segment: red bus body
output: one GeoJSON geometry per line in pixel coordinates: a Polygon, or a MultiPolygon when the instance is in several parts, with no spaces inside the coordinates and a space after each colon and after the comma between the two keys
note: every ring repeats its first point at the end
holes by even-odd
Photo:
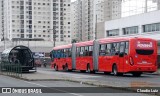
{"type": "Polygon", "coordinates": [[[155,72],[157,69],[157,63],[156,65],[157,57],[157,41],[152,39],[146,38],[120,38],[118,39],[103,39],[99,40],[100,44],[112,43],[117,42],[129,42],[128,54],[123,57],[119,57],[119,55],[107,56],[99,56],[99,71],[113,72],[113,65],[116,64],[118,68],[118,72],[123,73],[143,72],[155,72]],[[142,44],[145,43],[143,44],[145,45],[141,45],[141,48],[137,48],[138,43],[136,42],[142,42],[142,44]],[[148,55],[147,52],[151,50],[153,50],[153,53],[148,55]],[[141,54],[137,53],[136,50],[138,50],[142,51],[141,54]],[[148,47],[151,45],[147,45],[147,43],[152,43],[151,47],[148,47]]]}
{"type": "MultiPolygon", "coordinates": [[[[86,56],[82,56],[78,55],[80,56],[76,56],[76,70],[84,71],[87,70],[87,65],[90,66],[90,69],[93,70],[93,57],[90,55],[86,56]]],[[[93,42],[95,41],[87,41],[89,42],[85,42],[77,43],[75,44],[76,50],[77,52],[77,48],[89,46],[87,47],[92,46],[93,46],[93,42]]],[[[89,55],[89,52],[88,53],[89,55]]]]}
{"type": "Polygon", "coordinates": [[[132,73],[136,75],[138,74],[139,75],[143,73],[144,72],[155,72],[157,69],[157,63],[156,65],[157,57],[157,41],[149,38],[142,38],[137,37],[133,38],[106,38],[93,41],[82,42],[80,43],[76,43],[64,46],[55,47],[53,50],[65,50],[68,48],[70,48],[72,52],[72,57],[55,58],[51,65],[51,68],[54,68],[55,65],[58,66],[58,70],[64,70],[67,63],[67,69],[74,70],[87,71],[88,69],[91,71],[97,71],[102,72],[109,73],[113,72],[116,76],[119,73],[132,73]]]}
{"type": "MultiPolygon", "coordinates": [[[[64,69],[66,66],[67,64],[68,69],[72,69],[72,58],[70,57],[67,57],[63,58],[54,58],[54,60],[52,60],[51,65],[52,70],[54,68],[55,68],[56,65],[58,68],[58,70],[64,70],[64,69]]],[[[65,49],[71,49],[72,45],[73,44],[69,44],[69,45],[60,46],[56,47],[53,48],[54,51],[65,49]]]]}

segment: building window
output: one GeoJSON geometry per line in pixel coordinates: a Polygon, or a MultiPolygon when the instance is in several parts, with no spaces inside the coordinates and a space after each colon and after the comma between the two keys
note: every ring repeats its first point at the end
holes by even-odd
{"type": "Polygon", "coordinates": [[[160,23],[154,23],[156,24],[151,24],[143,25],[143,32],[151,32],[160,31],[160,23]]]}
{"type": "Polygon", "coordinates": [[[123,35],[133,34],[137,34],[138,32],[138,26],[133,26],[135,27],[131,27],[123,28],[123,35]]]}
{"type": "Polygon", "coordinates": [[[115,29],[113,30],[107,30],[107,37],[114,36],[118,36],[119,34],[119,29],[115,29]]]}

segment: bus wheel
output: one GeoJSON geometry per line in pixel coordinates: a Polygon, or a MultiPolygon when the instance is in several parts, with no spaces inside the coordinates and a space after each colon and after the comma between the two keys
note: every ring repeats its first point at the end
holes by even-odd
{"type": "Polygon", "coordinates": [[[90,73],[91,73],[90,66],[88,63],[87,68],[87,72],[90,73]]]}
{"type": "Polygon", "coordinates": [[[133,73],[131,74],[135,77],[140,77],[142,73],[133,73]]]}
{"type": "Polygon", "coordinates": [[[65,71],[69,71],[68,66],[66,63],[65,67],[65,71]]]}
{"type": "Polygon", "coordinates": [[[57,72],[58,70],[58,66],[56,64],[55,69],[57,72]]]}
{"type": "Polygon", "coordinates": [[[113,65],[112,71],[114,76],[117,76],[118,74],[117,66],[115,65],[113,65]]]}

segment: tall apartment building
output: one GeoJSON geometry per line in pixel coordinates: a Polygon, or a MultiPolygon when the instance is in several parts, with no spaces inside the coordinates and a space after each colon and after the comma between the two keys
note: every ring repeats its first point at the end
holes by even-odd
{"type": "MultiPolygon", "coordinates": [[[[0,26],[0,30],[2,30],[2,26],[1,28],[2,24],[2,11],[0,11],[0,15],[1,13],[0,18],[0,23],[1,21],[0,26]]],[[[2,1],[0,0],[0,10],[2,10],[2,1]]],[[[3,38],[2,39],[3,35],[2,37],[3,33],[2,32],[0,35],[0,42],[3,38]]]]}
{"type": "Polygon", "coordinates": [[[97,1],[96,4],[96,23],[97,21],[96,28],[96,32],[95,30],[96,34],[96,38],[101,39],[99,38],[103,38],[105,37],[104,32],[105,31],[104,28],[105,30],[104,24],[105,26],[105,21],[114,20],[112,19],[117,19],[121,18],[122,0],[95,0],[97,1]]]}
{"type": "MultiPolygon", "coordinates": [[[[77,16],[81,16],[82,19],[78,19],[76,20],[82,21],[82,40],[80,41],[86,41],[95,39],[95,37],[98,37],[96,36],[102,33],[104,33],[104,23],[106,21],[114,19],[121,18],[121,4],[122,0],[80,0],[78,1],[80,2],[80,1],[82,2],[81,5],[80,4],[78,5],[82,6],[82,11],[77,11],[79,10],[75,8],[76,11],[74,11],[77,17],[75,18],[80,18],[77,16]],[[82,12],[83,13],[78,13],[78,12],[82,12]],[[103,29],[103,30],[99,30],[99,29],[103,29]],[[103,28],[101,28],[99,27],[103,27],[103,28]],[[102,23],[103,21],[103,25],[102,23]],[[83,15],[80,15],[81,14],[83,15]]],[[[100,35],[99,38],[103,38],[104,35],[100,35]]],[[[71,27],[74,27],[79,23],[75,23],[77,24],[73,24],[76,25],[71,27]]],[[[77,30],[76,33],[79,33],[77,30]]],[[[75,1],[75,2],[79,2],[77,1],[75,1]]]]}
{"type": "Polygon", "coordinates": [[[32,39],[37,38],[41,38],[47,41],[53,41],[53,33],[55,33],[56,37],[56,42],[60,42],[69,43],[71,42],[71,37],[70,18],[70,5],[71,1],[69,0],[1,0],[2,15],[2,34],[4,31],[5,35],[5,38],[11,40],[14,38],[30,38],[32,39]]]}
{"type": "Polygon", "coordinates": [[[71,7],[71,19],[72,17],[71,22],[71,27],[72,25],[71,29],[72,35],[72,40],[81,41],[82,41],[82,0],[78,0],[74,2],[72,2],[71,7]]]}

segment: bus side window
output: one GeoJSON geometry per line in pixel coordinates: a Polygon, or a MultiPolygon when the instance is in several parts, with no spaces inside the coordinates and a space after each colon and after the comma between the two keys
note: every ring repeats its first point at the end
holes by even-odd
{"type": "Polygon", "coordinates": [[[89,55],[88,52],[89,54],[88,47],[88,46],[86,46],[85,49],[84,56],[88,56],[89,55]]]}
{"type": "Polygon", "coordinates": [[[125,42],[125,54],[127,55],[129,52],[129,42],[125,42]]]}
{"type": "Polygon", "coordinates": [[[89,56],[92,56],[93,50],[93,46],[89,46],[89,56]]]}
{"type": "Polygon", "coordinates": [[[72,52],[71,47],[68,51],[69,55],[67,56],[72,57],[72,52]]]}
{"type": "Polygon", "coordinates": [[[106,47],[106,54],[107,56],[111,55],[111,44],[107,44],[106,47]]]}
{"type": "Polygon", "coordinates": [[[66,58],[67,54],[66,56],[67,52],[66,54],[66,49],[64,49],[64,58],[66,58]]]}
{"type": "Polygon", "coordinates": [[[100,48],[99,53],[100,56],[105,56],[106,54],[106,50],[105,52],[106,48],[106,45],[100,45],[100,46],[99,50],[100,48]]]}
{"type": "Polygon", "coordinates": [[[64,53],[64,49],[62,49],[61,52],[61,58],[64,58],[65,57],[64,53]]]}
{"type": "Polygon", "coordinates": [[[113,43],[112,46],[111,51],[112,49],[112,55],[119,55],[119,43],[113,43]]]}
{"type": "Polygon", "coordinates": [[[80,57],[83,57],[84,53],[84,47],[81,47],[80,50],[80,57]]]}
{"type": "Polygon", "coordinates": [[[121,42],[120,45],[120,53],[124,53],[125,51],[125,42],[121,42]]]}
{"type": "Polygon", "coordinates": [[[59,60],[62,56],[62,50],[59,50],[58,52],[59,56],[58,58],[59,60]]]}
{"type": "Polygon", "coordinates": [[[68,49],[65,49],[65,52],[66,58],[69,57],[68,49]]]}
{"type": "Polygon", "coordinates": [[[114,55],[115,53],[115,43],[111,43],[111,55],[114,55]]]}
{"type": "Polygon", "coordinates": [[[80,48],[77,48],[76,51],[76,56],[79,57],[80,48]]]}

